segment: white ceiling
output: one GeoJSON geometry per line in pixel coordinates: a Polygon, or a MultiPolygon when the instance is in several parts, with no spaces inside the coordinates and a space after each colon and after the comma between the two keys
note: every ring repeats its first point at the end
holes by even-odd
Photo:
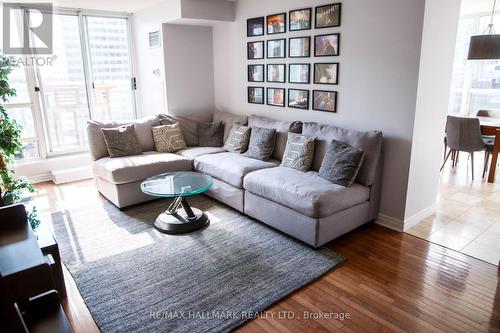
{"type": "Polygon", "coordinates": [[[4,2],[27,3],[43,3],[52,2],[54,6],[63,7],[88,9],[123,12],[134,12],[166,0],[52,0],[13,0],[4,2]]]}
{"type": "MultiPolygon", "coordinates": [[[[493,5],[493,1],[495,0],[462,0],[461,3],[461,9],[460,14],[463,15],[467,15],[474,14],[478,13],[491,12],[493,5]]],[[[496,11],[500,11],[500,1],[497,1],[496,11]]]]}

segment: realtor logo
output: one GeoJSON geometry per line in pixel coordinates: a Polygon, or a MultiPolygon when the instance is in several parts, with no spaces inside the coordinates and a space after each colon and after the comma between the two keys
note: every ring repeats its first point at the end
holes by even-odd
{"type": "Polygon", "coordinates": [[[53,12],[51,3],[24,3],[20,4],[3,2],[3,34],[2,53],[14,55],[29,55],[52,54],[52,35],[53,27],[52,16],[53,12]]]}

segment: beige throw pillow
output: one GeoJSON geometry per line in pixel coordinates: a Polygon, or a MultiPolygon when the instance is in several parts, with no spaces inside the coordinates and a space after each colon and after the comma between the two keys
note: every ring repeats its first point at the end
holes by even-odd
{"type": "Polygon", "coordinates": [[[132,124],[111,128],[100,128],[110,157],[118,157],[142,154],[142,149],[137,137],[137,135],[133,124],[132,124]]]}
{"type": "Polygon", "coordinates": [[[235,152],[242,153],[246,151],[248,147],[251,132],[251,128],[247,126],[237,125],[239,124],[233,124],[228,139],[227,139],[223,148],[230,152],[235,152]]]}
{"type": "Polygon", "coordinates": [[[183,136],[179,123],[175,123],[171,125],[164,125],[152,127],[152,131],[156,149],[156,151],[161,152],[175,152],[182,149],[186,149],[187,147],[185,142],[183,136]]]}
{"type": "Polygon", "coordinates": [[[315,142],[315,138],[299,134],[289,132],[285,149],[281,165],[285,167],[293,168],[303,172],[308,171],[312,163],[313,158],[314,154],[315,142]]]}

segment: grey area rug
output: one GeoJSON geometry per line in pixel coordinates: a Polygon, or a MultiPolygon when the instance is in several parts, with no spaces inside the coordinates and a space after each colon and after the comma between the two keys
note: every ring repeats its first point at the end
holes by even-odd
{"type": "Polygon", "coordinates": [[[152,226],[155,217],[166,208],[167,202],[159,200],[121,211],[105,201],[92,205],[69,209],[51,215],[55,236],[58,241],[63,261],[70,271],[82,296],[100,329],[104,332],[220,332],[229,331],[249,319],[250,315],[261,311],[328,271],[343,260],[341,256],[326,248],[315,250],[207,197],[201,196],[190,199],[192,205],[207,212],[211,220],[208,228],[186,235],[174,236],[158,233],[152,226]]]}

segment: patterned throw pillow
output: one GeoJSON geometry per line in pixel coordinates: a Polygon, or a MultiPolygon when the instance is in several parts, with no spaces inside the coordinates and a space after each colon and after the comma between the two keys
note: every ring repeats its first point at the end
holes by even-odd
{"type": "Polygon", "coordinates": [[[227,139],[223,148],[228,151],[242,153],[246,151],[248,147],[251,130],[251,128],[247,126],[238,125],[233,123],[228,139],[227,139]]]}
{"type": "Polygon", "coordinates": [[[175,152],[182,149],[186,149],[187,147],[182,134],[179,122],[171,125],[164,125],[152,127],[152,131],[156,149],[156,151],[161,152],[175,152]]]}
{"type": "Polygon", "coordinates": [[[142,154],[142,149],[137,137],[134,125],[130,124],[112,128],[101,128],[101,132],[104,138],[105,143],[110,157],[120,157],[125,156],[138,155],[142,154]]]}
{"type": "Polygon", "coordinates": [[[198,124],[198,129],[199,147],[222,147],[224,143],[223,139],[224,131],[224,124],[220,121],[216,122],[202,123],[198,124]]]}
{"type": "Polygon", "coordinates": [[[247,155],[248,157],[265,161],[269,160],[274,150],[276,139],[276,129],[270,128],[252,127],[249,141],[249,145],[247,155]]]}
{"type": "Polygon", "coordinates": [[[315,138],[303,135],[289,132],[283,158],[282,161],[281,166],[292,168],[303,172],[308,171],[312,163],[314,153],[315,143],[315,138]]]}
{"type": "Polygon", "coordinates": [[[342,142],[336,140],[332,140],[325,155],[319,171],[320,176],[340,186],[349,187],[355,180],[364,159],[364,151],[360,149],[352,147],[342,142]]]}

